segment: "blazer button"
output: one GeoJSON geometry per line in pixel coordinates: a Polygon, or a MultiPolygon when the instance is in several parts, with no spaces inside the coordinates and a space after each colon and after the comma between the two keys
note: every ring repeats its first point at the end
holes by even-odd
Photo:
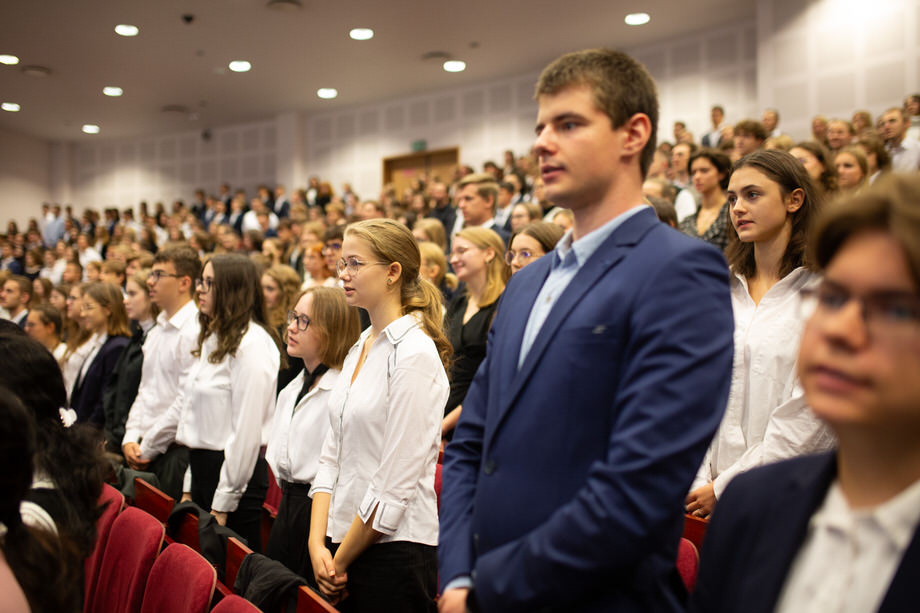
{"type": "Polygon", "coordinates": [[[490,459],[485,462],[484,467],[484,471],[486,475],[490,475],[494,473],[497,467],[495,461],[490,459]]]}

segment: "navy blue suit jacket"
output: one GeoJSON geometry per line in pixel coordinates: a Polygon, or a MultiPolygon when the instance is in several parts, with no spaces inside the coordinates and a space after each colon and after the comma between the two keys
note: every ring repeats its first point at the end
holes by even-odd
{"type": "Polygon", "coordinates": [[[86,375],[76,382],[72,391],[70,404],[77,414],[77,422],[89,422],[100,426],[104,425],[105,419],[103,404],[103,391],[124,349],[129,343],[129,338],[125,336],[110,336],[102,346],[87,370],[86,375]]]}
{"type": "Polygon", "coordinates": [[[535,262],[511,278],[494,319],[486,356],[463,403],[462,416],[445,456],[439,549],[441,586],[460,576],[472,574],[478,602],[484,611],[681,611],[685,594],[675,571],[676,548],[683,526],[683,500],[719,421],[727,398],[732,358],[732,319],[727,268],[721,253],[660,223],[650,208],[623,222],[584,264],[551,310],[520,370],[517,362],[528,314],[551,268],[553,253],[535,262]]]}
{"type": "MultiPolygon", "coordinates": [[[[740,475],[731,482],[716,506],[703,544],[700,571],[690,610],[709,613],[722,612],[768,613],[774,610],[791,566],[807,534],[808,523],[822,503],[837,473],[836,453],[827,453],[801,457],[762,467],[740,475]]],[[[914,612],[920,609],[920,589],[916,586],[920,571],[920,531],[915,531],[878,613],[914,612]]]]}

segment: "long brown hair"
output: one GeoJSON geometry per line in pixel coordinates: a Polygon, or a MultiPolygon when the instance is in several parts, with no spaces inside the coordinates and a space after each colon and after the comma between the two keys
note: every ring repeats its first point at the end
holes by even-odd
{"type": "Polygon", "coordinates": [[[279,286],[280,297],[277,304],[266,313],[269,325],[274,328],[280,330],[285,326],[287,313],[296,303],[298,294],[301,288],[301,279],[295,270],[289,266],[282,264],[276,264],[267,269],[262,273],[272,279],[279,286]]]}
{"type": "MultiPolygon", "coordinates": [[[[802,205],[795,211],[787,214],[791,219],[792,226],[789,241],[782,256],[779,269],[780,278],[784,277],[796,268],[809,265],[806,253],[807,237],[815,218],[823,203],[823,198],[801,163],[789,153],[778,150],[760,150],[743,157],[737,161],[732,169],[732,174],[742,168],[749,167],[753,168],[778,185],[781,195],[785,198],[795,190],[800,188],[804,193],[802,205]]],[[[726,257],[732,271],[749,278],[757,273],[753,242],[741,242],[733,228],[729,233],[726,257]]]]}
{"type": "Polygon", "coordinates": [[[234,356],[251,321],[257,323],[269,334],[280,348],[278,334],[268,324],[259,275],[255,266],[248,257],[240,254],[216,254],[209,260],[214,272],[213,285],[210,287],[213,315],[208,315],[203,312],[199,312],[200,329],[197,348],[193,351],[193,355],[200,356],[203,343],[211,334],[217,334],[217,347],[208,357],[209,362],[216,364],[221,362],[227,355],[234,356]]]}
{"type": "Polygon", "coordinates": [[[401,290],[400,299],[403,314],[418,312],[421,316],[423,328],[435,344],[444,367],[448,370],[452,348],[443,330],[443,321],[441,292],[429,281],[420,277],[421,254],[414,237],[407,227],[393,220],[387,219],[372,219],[355,223],[347,227],[345,235],[352,235],[365,241],[380,261],[388,263],[398,262],[402,269],[399,281],[401,290]]]}
{"type": "Polygon", "coordinates": [[[95,282],[87,285],[84,289],[83,294],[91,298],[103,308],[108,310],[110,314],[108,318],[107,331],[108,336],[131,336],[128,319],[123,300],[123,296],[119,287],[111,283],[101,282],[95,282]]]}

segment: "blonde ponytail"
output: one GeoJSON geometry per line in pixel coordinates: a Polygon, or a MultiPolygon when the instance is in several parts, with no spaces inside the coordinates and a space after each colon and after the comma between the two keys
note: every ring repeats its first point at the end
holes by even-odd
{"type": "Polygon", "coordinates": [[[411,280],[405,280],[402,287],[402,301],[405,313],[420,312],[424,329],[434,342],[445,370],[449,373],[452,347],[443,329],[443,316],[442,293],[431,282],[418,276],[411,280]]]}

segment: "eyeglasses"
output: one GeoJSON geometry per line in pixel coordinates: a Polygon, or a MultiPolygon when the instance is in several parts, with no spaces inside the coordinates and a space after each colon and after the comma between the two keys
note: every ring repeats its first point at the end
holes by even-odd
{"type": "Polygon", "coordinates": [[[874,292],[861,296],[854,295],[848,289],[828,281],[824,281],[816,287],[803,289],[800,293],[802,314],[820,320],[836,315],[854,299],[860,307],[860,314],[868,332],[874,338],[895,339],[920,330],[920,296],[914,293],[898,291],[886,291],[874,292]]]}
{"type": "Polygon", "coordinates": [[[363,266],[385,265],[387,263],[381,262],[364,262],[354,257],[339,259],[336,263],[336,271],[340,276],[347,271],[349,276],[355,277],[363,266]]]}
{"type": "Polygon", "coordinates": [[[94,310],[100,306],[96,305],[91,305],[84,301],[81,305],[80,307],[80,311],[81,313],[85,313],[94,310]]]}
{"type": "Polygon", "coordinates": [[[333,254],[341,250],[342,246],[342,242],[330,242],[326,243],[322,249],[322,253],[325,255],[333,254]]]}
{"type": "Polygon", "coordinates": [[[290,326],[293,322],[297,321],[297,327],[301,332],[306,331],[308,327],[311,322],[310,318],[306,315],[299,315],[292,310],[287,313],[287,325],[290,326]]]}
{"type": "Polygon", "coordinates": [[[505,261],[510,267],[516,258],[517,258],[526,263],[532,259],[541,257],[545,254],[537,254],[527,249],[523,249],[516,252],[512,250],[505,251],[505,261]]]}
{"type": "Polygon", "coordinates": [[[162,270],[154,270],[149,273],[149,277],[155,283],[159,282],[163,277],[179,278],[184,275],[173,274],[162,270]]]}
{"type": "Polygon", "coordinates": [[[196,286],[202,293],[206,293],[210,292],[213,286],[213,279],[207,278],[200,278],[195,281],[196,286]]]}

